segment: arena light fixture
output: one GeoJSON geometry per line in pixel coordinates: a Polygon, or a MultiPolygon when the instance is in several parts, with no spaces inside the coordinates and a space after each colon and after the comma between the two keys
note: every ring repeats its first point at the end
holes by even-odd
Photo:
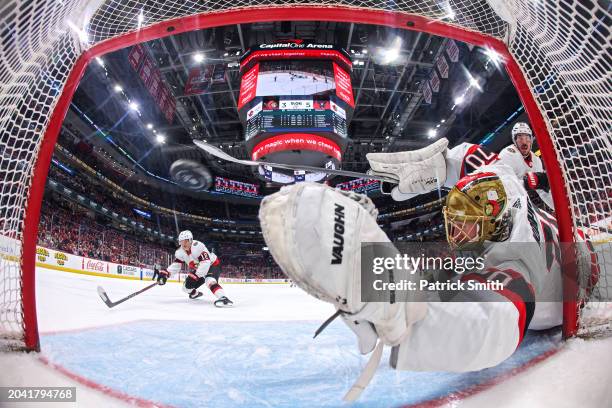
{"type": "Polygon", "coordinates": [[[428,133],[428,137],[431,138],[432,138],[436,137],[437,133],[438,132],[434,129],[429,129],[428,133]]]}
{"type": "Polygon", "coordinates": [[[141,9],[138,15],[137,20],[137,29],[139,29],[142,27],[144,20],[144,13],[143,9],[141,9]]]}
{"type": "Polygon", "coordinates": [[[478,91],[482,92],[483,90],[480,83],[479,79],[475,77],[466,69],[465,68],[466,77],[467,75],[470,87],[472,87],[478,89],[478,91]]]}
{"type": "Polygon", "coordinates": [[[393,41],[392,45],[388,48],[381,51],[382,63],[385,64],[389,64],[395,61],[399,58],[402,41],[398,35],[393,41]]]}
{"type": "Polygon", "coordinates": [[[164,144],[166,140],[166,137],[162,134],[157,134],[156,139],[157,143],[160,144],[164,144]]]}
{"type": "Polygon", "coordinates": [[[464,95],[463,95],[456,97],[454,101],[455,105],[460,105],[464,102],[465,98],[464,95]]]}
{"type": "Polygon", "coordinates": [[[499,69],[500,65],[503,61],[502,57],[498,52],[491,48],[485,47],[484,51],[490,62],[492,62],[495,66],[495,67],[499,69]]]}
{"type": "Polygon", "coordinates": [[[134,103],[133,101],[129,103],[129,108],[134,111],[138,111],[139,107],[139,106],[135,101],[134,103]]]}
{"type": "Polygon", "coordinates": [[[453,11],[451,6],[450,5],[450,1],[445,1],[443,5],[444,10],[445,9],[446,13],[447,14],[443,17],[451,20],[454,20],[456,16],[455,12],[453,11]]]}
{"type": "Polygon", "coordinates": [[[193,60],[197,63],[203,62],[205,58],[203,54],[201,53],[195,53],[193,56],[193,60]]]}
{"type": "Polygon", "coordinates": [[[146,125],[147,129],[153,129],[153,124],[151,123],[149,123],[146,125]]]}
{"type": "Polygon", "coordinates": [[[71,21],[67,21],[68,26],[74,31],[76,32],[79,38],[80,42],[84,44],[88,44],[89,42],[88,34],[87,34],[86,30],[83,29],[78,27],[71,21]]]}
{"type": "Polygon", "coordinates": [[[122,92],[123,90],[123,89],[120,85],[116,84],[114,87],[114,91],[117,92],[122,92]]]}
{"type": "Polygon", "coordinates": [[[470,76],[469,81],[471,86],[476,88],[482,91],[482,88],[481,88],[478,80],[472,76],[470,76]]]}

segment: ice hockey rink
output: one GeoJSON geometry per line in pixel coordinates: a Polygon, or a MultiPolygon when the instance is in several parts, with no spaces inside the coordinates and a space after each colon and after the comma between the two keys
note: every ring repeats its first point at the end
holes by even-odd
{"type": "MultiPolygon", "coordinates": [[[[334,311],[331,305],[321,302],[286,284],[226,284],[226,293],[235,303],[235,308],[221,309],[213,306],[211,295],[190,301],[176,282],[156,287],[112,309],[107,308],[97,295],[96,286],[102,285],[111,299],[116,300],[145,286],[151,282],[97,277],[38,268],[37,273],[37,302],[42,354],[2,355],[1,385],[21,386],[29,385],[77,386],[77,406],[163,406],[186,407],[218,406],[239,407],[328,407],[347,406],[342,397],[359,375],[369,356],[358,355],[355,336],[338,319],[316,338],[312,338],[314,331],[334,311]]],[[[397,372],[388,367],[388,349],[372,382],[353,407],[419,406],[502,407],[607,407],[612,401],[612,338],[584,340],[575,339],[563,344],[557,331],[529,335],[515,354],[500,366],[478,372],[460,374],[397,372]]]]}
{"type": "Polygon", "coordinates": [[[284,72],[264,72],[259,75],[257,85],[258,95],[312,95],[324,92],[335,88],[334,77],[326,77],[322,75],[318,75],[311,73],[298,71],[294,73],[284,72]]]}

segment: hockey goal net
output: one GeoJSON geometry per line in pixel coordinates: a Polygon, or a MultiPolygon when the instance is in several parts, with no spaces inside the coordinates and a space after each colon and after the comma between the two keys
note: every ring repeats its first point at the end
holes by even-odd
{"type": "Polygon", "coordinates": [[[38,349],[38,338],[34,281],[36,240],[42,195],[54,145],[69,103],[86,66],[94,57],[144,41],[186,31],[230,24],[286,20],[320,20],[375,24],[427,32],[490,48],[499,54],[523,101],[536,135],[550,179],[562,242],[572,242],[578,229],[587,231],[595,241],[600,273],[597,287],[587,295],[583,283],[586,279],[569,270],[565,279],[581,298],[579,302],[565,302],[564,334],[587,333],[611,321],[601,300],[609,299],[612,283],[610,207],[612,199],[610,125],[612,121],[610,35],[611,21],[609,7],[598,1],[466,0],[399,0],[391,2],[378,0],[304,1],[290,0],[209,0],[150,0],[138,2],[125,0],[8,0],[0,3],[0,334],[2,343],[28,349],[38,349]]]}

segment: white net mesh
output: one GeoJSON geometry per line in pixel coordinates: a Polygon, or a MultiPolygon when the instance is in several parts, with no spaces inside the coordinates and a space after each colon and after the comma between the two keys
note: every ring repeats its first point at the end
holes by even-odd
{"type": "MultiPolygon", "coordinates": [[[[297,0],[210,1],[192,0],[105,1],[95,0],[9,0],[0,3],[0,279],[0,337],[22,341],[25,329],[21,304],[22,294],[21,242],[23,242],[25,211],[35,165],[44,133],[67,78],[78,57],[85,49],[105,40],[163,21],[192,15],[243,9],[254,10],[278,6],[345,7],[408,13],[446,22],[457,29],[477,32],[508,41],[510,51],[522,69],[546,122],[569,191],[574,225],[595,234],[601,243],[605,273],[610,272],[610,203],[612,199],[610,131],[611,116],[610,83],[610,13],[602,4],[590,2],[513,0],[507,4],[491,0],[495,10],[484,0],[433,0],[364,1],[356,0],[305,2],[297,0]],[[516,23],[506,24],[497,13],[510,20],[516,17],[516,23]]],[[[607,292],[610,287],[604,273],[597,288],[607,292]]]]}
{"type": "Polygon", "coordinates": [[[0,244],[0,337],[8,340],[8,345],[23,346],[25,329],[22,308],[22,293],[21,246],[26,205],[33,174],[33,169],[45,130],[48,125],[51,113],[66,79],[80,52],[65,28],[65,19],[72,8],[58,2],[3,2],[0,6],[0,244]]]}
{"type": "Polygon", "coordinates": [[[545,116],[549,133],[565,175],[564,180],[570,196],[572,218],[575,226],[589,235],[594,242],[600,267],[599,281],[593,293],[591,301],[581,319],[581,333],[587,335],[590,331],[599,330],[602,319],[597,316],[597,310],[607,313],[610,304],[598,301],[610,300],[612,295],[612,210],[612,146],[610,136],[610,127],[612,122],[611,75],[612,69],[610,28],[612,21],[609,11],[596,2],[514,2],[513,13],[520,23],[510,42],[510,51],[519,64],[531,88],[540,109],[545,116]]]}

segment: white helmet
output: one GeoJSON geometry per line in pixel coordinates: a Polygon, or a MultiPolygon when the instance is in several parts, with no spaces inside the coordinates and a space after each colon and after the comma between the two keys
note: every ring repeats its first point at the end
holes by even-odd
{"type": "Polygon", "coordinates": [[[532,140],[533,138],[533,134],[528,124],[524,122],[518,122],[516,123],[515,123],[512,129],[512,137],[513,143],[516,143],[516,139],[520,133],[521,134],[528,135],[532,140]]]}
{"type": "Polygon", "coordinates": [[[179,232],[179,236],[178,239],[179,243],[184,240],[193,240],[193,236],[191,231],[187,230],[186,230],[179,232]]]}

